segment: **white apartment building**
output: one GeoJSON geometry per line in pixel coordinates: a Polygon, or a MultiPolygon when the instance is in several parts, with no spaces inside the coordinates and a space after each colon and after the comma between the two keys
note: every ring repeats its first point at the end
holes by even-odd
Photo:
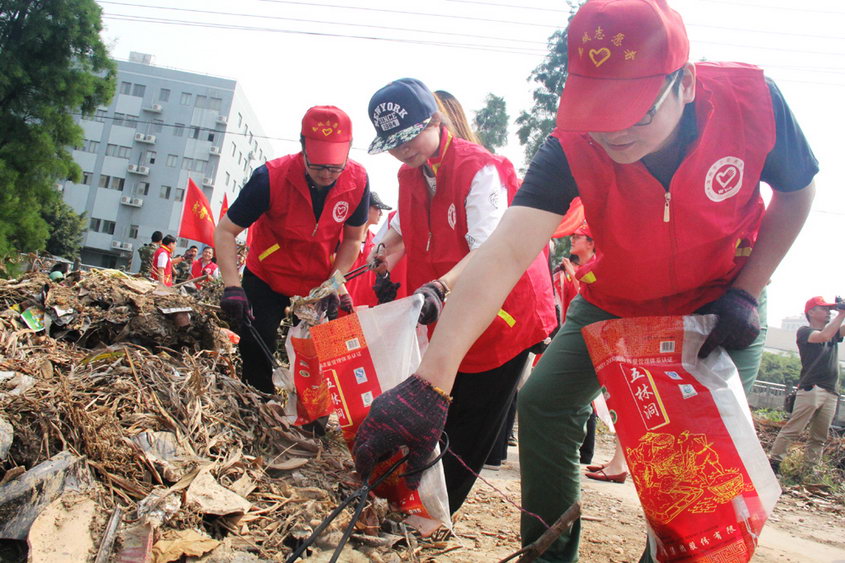
{"type": "MultiPolygon", "coordinates": [[[[83,170],[82,183],[65,182],[61,187],[64,199],[78,213],[84,212],[89,223],[83,242],[82,263],[94,266],[127,269],[135,273],[139,267],[137,249],[149,241],[154,230],[177,236],[189,177],[203,190],[217,221],[225,194],[230,205],[254,169],[273,157],[272,150],[240,86],[234,80],[154,66],[150,54],[132,53],[129,61],[118,61],[117,92],[110,106],[99,108],[93,117],[77,120],[84,131],[84,143],[73,151],[73,157],[83,170]]],[[[202,244],[179,238],[177,254],[191,244],[202,244]]]]}

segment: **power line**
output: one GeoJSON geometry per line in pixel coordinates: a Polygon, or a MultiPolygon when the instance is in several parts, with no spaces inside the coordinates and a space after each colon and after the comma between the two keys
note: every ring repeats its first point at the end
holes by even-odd
{"type": "Polygon", "coordinates": [[[845,12],[832,10],[812,10],[804,7],[788,6],[780,6],[768,4],[758,4],[742,2],[738,2],[734,0],[701,0],[701,1],[720,4],[728,4],[732,6],[736,6],[751,7],[766,10],[776,10],[797,11],[809,14],[820,14],[845,15],[845,12]]]}
{"type": "Polygon", "coordinates": [[[130,15],[126,14],[110,14],[104,13],[103,18],[121,21],[208,28],[213,29],[225,29],[241,31],[282,33],[289,34],[354,39],[403,43],[443,47],[450,47],[509,54],[540,56],[544,55],[545,51],[524,48],[489,45],[480,45],[468,43],[456,43],[409,39],[401,39],[373,36],[358,35],[283,29],[241,25],[208,23],[130,15]]]}
{"type": "Polygon", "coordinates": [[[195,13],[211,15],[240,17],[279,20],[297,22],[360,27],[396,31],[401,31],[462,37],[477,39],[491,39],[530,44],[534,46],[545,47],[545,41],[535,41],[523,39],[515,39],[499,36],[490,36],[440,31],[434,31],[415,28],[403,28],[392,26],[383,26],[367,24],[296,18],[258,14],[222,12],[217,11],[137,4],[111,1],[107,0],[100,0],[100,4],[108,4],[121,6],[195,13]]]}
{"type": "Polygon", "coordinates": [[[257,0],[261,2],[294,5],[299,5],[311,7],[323,7],[337,9],[342,9],[395,14],[420,16],[437,18],[456,19],[479,22],[498,23],[513,25],[518,25],[547,28],[556,28],[561,26],[554,24],[543,24],[528,22],[524,22],[509,20],[503,20],[448,14],[442,14],[373,8],[356,6],[316,3],[291,0],[257,0]]]}
{"type": "Polygon", "coordinates": [[[515,8],[521,10],[531,10],[556,13],[558,14],[565,13],[563,10],[559,9],[546,8],[527,6],[494,3],[490,2],[484,2],[476,0],[447,0],[448,2],[480,5],[494,7],[515,8]]]}

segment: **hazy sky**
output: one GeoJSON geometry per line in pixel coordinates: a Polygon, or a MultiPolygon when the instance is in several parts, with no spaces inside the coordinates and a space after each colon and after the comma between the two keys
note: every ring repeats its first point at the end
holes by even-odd
{"type": "MultiPolygon", "coordinates": [[[[548,36],[567,21],[568,5],[559,0],[495,0],[362,1],[212,0],[165,0],[102,1],[105,28],[103,37],[115,58],[126,59],[131,50],[153,54],[157,65],[233,78],[241,83],[278,156],[298,151],[299,124],[306,109],[314,105],[337,105],[353,119],[354,138],[352,157],[367,167],[373,187],[387,203],[396,204],[398,162],[388,155],[368,156],[365,151],[375,133],[366,115],[368,99],[377,89],[393,79],[409,76],[423,80],[432,90],[444,88],[458,97],[471,118],[489,92],[505,97],[511,119],[531,105],[532,84],[526,81],[530,71],[543,60],[548,36]]],[[[821,172],[816,178],[818,193],[808,224],[773,278],[769,291],[770,325],[779,326],[781,317],[802,313],[804,300],[819,293],[830,299],[837,293],[845,295],[845,246],[841,235],[845,221],[845,158],[842,138],[845,122],[845,6],[837,0],[669,0],[688,25],[693,60],[738,61],[758,64],[778,83],[820,161],[821,172]]],[[[522,148],[512,134],[510,144],[502,151],[518,168],[524,166],[522,148]]]]}

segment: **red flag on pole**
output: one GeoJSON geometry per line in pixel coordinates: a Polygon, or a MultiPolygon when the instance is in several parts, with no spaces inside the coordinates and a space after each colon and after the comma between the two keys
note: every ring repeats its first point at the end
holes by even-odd
{"type": "Polygon", "coordinates": [[[580,197],[575,197],[572,201],[568,210],[552,237],[553,238],[560,238],[572,235],[577,228],[581,226],[585,219],[584,209],[580,197]]]}
{"type": "Polygon", "coordinates": [[[179,230],[179,236],[213,246],[215,225],[208,200],[203,193],[189,177],[188,187],[179,230]]]}
{"type": "Polygon", "coordinates": [[[225,215],[229,207],[228,201],[227,198],[227,194],[224,193],[223,201],[218,219],[219,223],[225,215]]]}

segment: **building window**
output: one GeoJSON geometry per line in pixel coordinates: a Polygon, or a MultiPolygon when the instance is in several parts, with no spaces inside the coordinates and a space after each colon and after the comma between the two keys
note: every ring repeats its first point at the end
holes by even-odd
{"type": "Polygon", "coordinates": [[[185,125],[186,124],[176,123],[175,125],[173,134],[177,137],[182,137],[184,133],[185,125]]]}
{"type": "Polygon", "coordinates": [[[99,147],[99,141],[96,141],[85,139],[81,148],[82,152],[96,153],[99,147]]]}
{"type": "Polygon", "coordinates": [[[153,119],[153,121],[151,127],[151,132],[156,133],[160,133],[163,129],[163,127],[164,121],[160,119],[153,119]]]}
{"type": "Polygon", "coordinates": [[[128,238],[131,239],[136,239],[138,238],[139,230],[139,225],[130,225],[128,229],[128,238]]]}
{"type": "Polygon", "coordinates": [[[198,139],[199,135],[200,128],[198,127],[192,127],[190,137],[193,139],[198,139]]]}
{"type": "Polygon", "coordinates": [[[203,95],[197,95],[195,101],[195,107],[202,109],[206,108],[207,104],[207,97],[203,95]]]}
{"type": "Polygon", "coordinates": [[[233,158],[236,154],[237,150],[237,146],[235,142],[232,142],[232,148],[233,146],[232,154],[233,158]]]}
{"type": "Polygon", "coordinates": [[[107,156],[115,156],[117,152],[117,145],[115,144],[107,144],[106,153],[107,156]]]}
{"type": "Polygon", "coordinates": [[[145,93],[145,85],[139,84],[134,84],[133,88],[132,95],[138,97],[143,97],[145,93]]]}
{"type": "Polygon", "coordinates": [[[146,151],[145,155],[145,159],[147,163],[151,165],[155,164],[156,160],[157,152],[155,151],[146,151]]]}
{"type": "Polygon", "coordinates": [[[253,143],[253,133],[251,132],[249,132],[249,143],[251,147],[253,143]]]}
{"type": "Polygon", "coordinates": [[[222,99],[220,98],[210,97],[208,104],[208,109],[216,111],[220,111],[222,106],[222,99]]]}
{"type": "Polygon", "coordinates": [[[148,182],[144,182],[138,181],[135,186],[135,195],[144,196],[148,196],[150,184],[148,182]]]}
{"type": "Polygon", "coordinates": [[[165,88],[161,88],[160,91],[159,96],[159,100],[163,102],[165,102],[169,101],[170,91],[171,93],[170,89],[165,88]]]}
{"type": "Polygon", "coordinates": [[[177,245],[178,247],[183,248],[187,248],[188,244],[188,240],[184,238],[179,238],[177,245]]]}
{"type": "Polygon", "coordinates": [[[113,125],[118,126],[123,126],[124,124],[125,115],[122,113],[115,112],[114,115],[113,122],[112,120],[113,125]]]}
{"type": "Polygon", "coordinates": [[[130,127],[137,127],[138,116],[128,115],[127,113],[125,121],[125,126],[130,127]]]}
{"type": "Polygon", "coordinates": [[[183,158],[182,160],[182,164],[181,168],[184,170],[192,170],[193,166],[193,159],[187,158],[183,158]]]}
{"type": "Polygon", "coordinates": [[[120,93],[123,94],[130,94],[131,92],[132,84],[129,82],[121,82],[120,87],[120,93]]]}
{"type": "Polygon", "coordinates": [[[104,119],[107,113],[107,111],[102,109],[97,109],[93,117],[93,120],[99,122],[104,122],[104,119]]]}
{"type": "Polygon", "coordinates": [[[238,127],[241,127],[243,122],[243,118],[241,113],[239,111],[238,116],[238,127]]]}
{"type": "Polygon", "coordinates": [[[197,159],[194,163],[194,171],[199,172],[204,172],[207,164],[208,164],[208,161],[204,160],[197,159]]]}
{"type": "Polygon", "coordinates": [[[231,180],[231,177],[229,172],[226,172],[225,175],[225,186],[229,187],[228,186],[231,180]]]}
{"type": "Polygon", "coordinates": [[[116,225],[114,221],[104,220],[102,222],[102,232],[113,236],[115,229],[116,225]]]}
{"type": "Polygon", "coordinates": [[[100,175],[99,180],[99,184],[97,185],[101,188],[106,188],[109,186],[110,180],[110,176],[104,175],[100,175]]]}
{"type": "Polygon", "coordinates": [[[92,178],[92,173],[83,171],[82,174],[82,184],[90,186],[92,178]]]}
{"type": "Polygon", "coordinates": [[[191,94],[187,92],[182,92],[180,102],[183,105],[190,105],[191,103],[191,94]]]}
{"type": "Polygon", "coordinates": [[[131,147],[121,146],[119,146],[117,150],[117,156],[121,158],[125,158],[128,159],[130,155],[131,149],[131,147]]]}
{"type": "Polygon", "coordinates": [[[100,219],[94,218],[92,216],[89,226],[89,230],[96,232],[100,232],[100,227],[101,221],[100,219]]]}
{"type": "Polygon", "coordinates": [[[183,201],[185,192],[185,189],[181,188],[177,188],[175,192],[175,201],[179,202],[183,201]]]}
{"type": "Polygon", "coordinates": [[[211,142],[214,142],[215,138],[215,136],[214,132],[209,132],[208,135],[207,140],[211,142]]]}
{"type": "Polygon", "coordinates": [[[178,155],[172,154],[168,154],[166,162],[166,166],[171,167],[176,167],[178,160],[178,155]]]}
{"type": "Polygon", "coordinates": [[[170,197],[171,190],[171,186],[162,185],[160,189],[160,197],[164,199],[169,199],[170,197]]]}
{"type": "Polygon", "coordinates": [[[109,188],[112,189],[122,191],[124,187],[125,182],[124,178],[115,177],[111,177],[110,183],[109,184],[109,188]]]}

